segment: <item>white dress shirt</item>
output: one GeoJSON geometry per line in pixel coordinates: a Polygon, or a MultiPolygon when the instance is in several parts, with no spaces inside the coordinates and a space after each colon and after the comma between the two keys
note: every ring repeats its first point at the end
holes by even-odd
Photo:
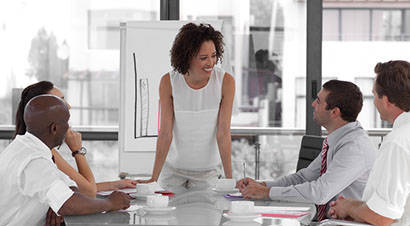
{"type": "Polygon", "coordinates": [[[306,202],[318,204],[325,204],[334,199],[340,194],[348,198],[361,199],[365,186],[372,167],[376,158],[377,151],[368,136],[365,130],[361,127],[360,123],[356,121],[347,124],[337,129],[328,135],[327,139],[329,147],[327,154],[327,171],[322,175],[320,175],[321,163],[321,154],[306,168],[300,170],[296,173],[283,177],[275,181],[269,181],[265,182],[270,189],[270,198],[274,200],[280,200],[302,202],[306,202]]]}
{"type": "Polygon", "coordinates": [[[0,225],[7,225],[11,226],[18,225],[44,225],[47,211],[50,206],[56,214],[61,207],[74,193],[68,186],[76,186],[75,183],[59,170],[53,162],[51,151],[43,142],[33,135],[27,132],[26,134],[18,136],[0,153],[0,182],[1,186],[0,199],[0,225]]]}
{"type": "Polygon", "coordinates": [[[379,153],[374,166],[370,174],[363,196],[363,201],[365,201],[369,208],[380,215],[396,220],[394,225],[410,225],[410,199],[409,201],[410,186],[410,112],[404,112],[398,116],[394,122],[392,131],[384,139],[380,148],[379,153]]]}

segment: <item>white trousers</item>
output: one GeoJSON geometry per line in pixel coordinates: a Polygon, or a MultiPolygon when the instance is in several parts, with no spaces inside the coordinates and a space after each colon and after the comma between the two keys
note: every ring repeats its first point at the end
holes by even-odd
{"type": "Polygon", "coordinates": [[[158,181],[159,181],[161,187],[168,190],[202,190],[207,188],[211,188],[215,187],[217,179],[221,177],[221,166],[219,165],[212,169],[201,171],[197,171],[178,169],[175,168],[166,163],[165,163],[162,170],[158,181]]]}

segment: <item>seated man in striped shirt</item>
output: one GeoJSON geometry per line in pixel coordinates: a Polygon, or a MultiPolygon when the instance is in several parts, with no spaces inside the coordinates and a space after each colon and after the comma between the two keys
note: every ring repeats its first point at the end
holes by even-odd
{"type": "Polygon", "coordinates": [[[317,220],[321,220],[326,218],[326,210],[330,201],[335,199],[339,195],[354,198],[359,198],[362,196],[368,177],[376,156],[376,149],[371,142],[366,132],[356,119],[362,107],[363,101],[362,94],[357,86],[350,82],[336,80],[332,80],[325,83],[312,104],[314,108],[314,119],[317,124],[324,127],[328,131],[328,135],[324,142],[321,154],[306,168],[302,169],[295,173],[278,179],[274,181],[257,182],[249,178],[243,179],[237,182],[237,186],[245,198],[269,198],[273,200],[280,200],[300,202],[309,202],[318,205],[318,211],[317,220]]]}

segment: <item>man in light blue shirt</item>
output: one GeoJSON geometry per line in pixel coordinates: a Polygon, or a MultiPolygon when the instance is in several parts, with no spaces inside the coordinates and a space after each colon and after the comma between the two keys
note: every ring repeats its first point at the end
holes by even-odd
{"type": "Polygon", "coordinates": [[[363,102],[362,94],[357,86],[350,82],[335,80],[331,80],[324,84],[316,99],[312,104],[314,108],[314,119],[316,123],[326,128],[329,134],[327,138],[328,149],[326,154],[327,158],[324,164],[326,167],[326,171],[321,173],[322,156],[321,154],[306,168],[302,169],[295,173],[278,179],[274,181],[257,182],[252,179],[248,178],[243,179],[237,182],[237,186],[245,198],[269,198],[273,200],[280,200],[313,203],[319,205],[325,205],[330,201],[340,195],[353,198],[359,198],[362,196],[368,177],[376,156],[376,149],[371,142],[366,132],[356,120],[357,116],[361,110],[363,102]]]}

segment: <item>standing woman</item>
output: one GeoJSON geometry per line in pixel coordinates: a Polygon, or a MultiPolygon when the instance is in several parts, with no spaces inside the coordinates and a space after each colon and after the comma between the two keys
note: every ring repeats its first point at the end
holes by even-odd
{"type": "MultiPolygon", "coordinates": [[[[75,159],[78,171],[69,165],[59,153],[56,149],[51,149],[53,158],[59,170],[60,170],[76,182],[80,191],[84,194],[91,197],[95,197],[97,191],[116,190],[126,188],[134,188],[136,183],[135,181],[129,180],[121,180],[106,182],[96,183],[92,172],[87,162],[82,144],[81,134],[72,130],[69,128],[66,134],[65,142],[71,151],[73,156],[75,159]]],[[[26,132],[26,125],[23,118],[24,114],[24,109],[29,100],[39,95],[46,94],[51,94],[60,97],[65,101],[62,92],[58,89],[49,81],[42,81],[37,83],[36,83],[29,86],[24,89],[21,95],[21,99],[16,114],[16,130],[13,139],[18,135],[24,135],[26,132]]],[[[66,102],[68,109],[72,107],[66,102]]]]}
{"type": "Polygon", "coordinates": [[[174,41],[171,51],[171,64],[174,70],[164,75],[161,79],[159,88],[161,111],[160,129],[157,142],[155,162],[151,179],[137,181],[141,183],[147,183],[157,181],[165,188],[175,187],[196,188],[207,186],[213,186],[220,173],[220,166],[221,160],[226,178],[232,178],[231,153],[231,141],[230,126],[235,87],[234,78],[220,68],[214,66],[222,59],[223,51],[223,35],[208,24],[197,25],[190,22],[181,28],[174,41]]]}

